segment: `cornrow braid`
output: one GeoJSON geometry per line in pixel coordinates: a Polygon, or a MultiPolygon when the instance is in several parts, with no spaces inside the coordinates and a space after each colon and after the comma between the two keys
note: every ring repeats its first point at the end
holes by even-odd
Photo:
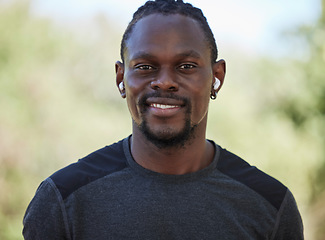
{"type": "Polygon", "coordinates": [[[180,14],[191,18],[197,21],[200,25],[205,35],[206,40],[210,49],[211,55],[211,62],[213,63],[217,60],[218,54],[217,46],[215,40],[214,36],[210,28],[206,18],[202,13],[201,9],[194,7],[188,3],[184,3],[183,0],[156,0],[152,1],[147,1],[143,6],[139,7],[137,11],[133,14],[133,18],[127,27],[122,39],[120,53],[122,61],[124,62],[124,56],[126,45],[126,43],[130,36],[136,23],[141,19],[147,16],[155,13],[159,13],[165,15],[176,14],[180,14]]]}

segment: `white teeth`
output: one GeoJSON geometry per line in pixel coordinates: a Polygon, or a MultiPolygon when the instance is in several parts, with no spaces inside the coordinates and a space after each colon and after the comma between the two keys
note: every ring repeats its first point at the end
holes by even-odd
{"type": "Polygon", "coordinates": [[[178,106],[174,105],[170,105],[158,104],[155,103],[151,105],[156,108],[166,109],[175,108],[178,106]]]}

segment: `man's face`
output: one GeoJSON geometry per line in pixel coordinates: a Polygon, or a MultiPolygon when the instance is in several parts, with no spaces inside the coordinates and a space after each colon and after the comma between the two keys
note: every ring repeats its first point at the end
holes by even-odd
{"type": "Polygon", "coordinates": [[[211,88],[214,79],[210,53],[204,34],[198,23],[191,18],[177,14],[170,15],[152,14],[142,19],[136,24],[130,37],[126,44],[124,71],[124,80],[127,102],[133,121],[133,128],[139,129],[147,138],[158,146],[163,147],[182,145],[198,131],[205,132],[208,107],[211,88]]]}

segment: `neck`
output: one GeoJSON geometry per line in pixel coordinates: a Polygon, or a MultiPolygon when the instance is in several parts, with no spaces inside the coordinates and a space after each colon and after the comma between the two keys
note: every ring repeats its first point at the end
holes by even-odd
{"type": "Polygon", "coordinates": [[[205,127],[203,132],[198,129],[195,130],[194,136],[181,147],[180,146],[164,148],[160,148],[158,147],[148,140],[138,128],[133,128],[133,134],[131,140],[131,152],[136,162],[143,167],[150,170],[161,173],[166,174],[179,175],[198,171],[208,166],[212,160],[215,152],[212,143],[208,142],[205,137],[205,127]]]}

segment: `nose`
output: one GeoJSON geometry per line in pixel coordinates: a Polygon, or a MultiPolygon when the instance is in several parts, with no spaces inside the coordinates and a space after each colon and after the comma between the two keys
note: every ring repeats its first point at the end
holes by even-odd
{"type": "Polygon", "coordinates": [[[151,88],[155,90],[162,90],[171,92],[178,91],[179,86],[176,80],[176,77],[171,71],[167,70],[161,70],[159,74],[157,76],[155,80],[151,82],[151,88]]]}

